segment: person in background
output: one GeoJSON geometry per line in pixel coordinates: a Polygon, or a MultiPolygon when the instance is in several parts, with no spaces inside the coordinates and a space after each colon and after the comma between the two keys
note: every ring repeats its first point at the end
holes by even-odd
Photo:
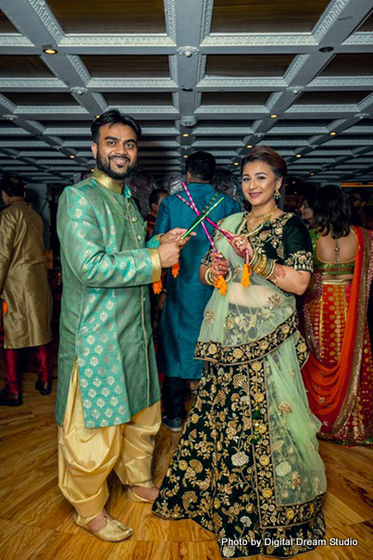
{"type": "Polygon", "coordinates": [[[314,275],[309,288],[303,299],[303,327],[311,353],[308,361],[303,367],[302,372],[312,410],[322,423],[320,433],[322,438],[348,444],[373,443],[373,364],[367,317],[368,298],[373,274],[373,233],[357,226],[351,226],[351,211],[348,199],[342,189],[335,185],[327,185],[319,190],[314,206],[314,221],[315,229],[310,232],[313,246],[314,275]]]}
{"type": "Polygon", "coordinates": [[[157,216],[161,202],[165,198],[169,195],[168,191],[160,188],[161,189],[155,189],[151,191],[148,201],[149,205],[149,210],[145,218],[147,226],[147,230],[146,239],[150,239],[153,235],[154,227],[156,222],[157,216]]]}
{"type": "Polygon", "coordinates": [[[370,198],[370,194],[367,188],[353,188],[349,196],[349,200],[351,207],[351,221],[352,225],[362,227],[366,229],[373,230],[373,217],[368,214],[367,208],[370,198]]]}
{"type": "Polygon", "coordinates": [[[305,224],[309,228],[313,228],[314,213],[313,208],[316,197],[317,190],[311,187],[306,191],[301,200],[299,208],[299,214],[305,224]]]}
{"type": "MultiPolygon", "coordinates": [[[[181,252],[179,273],[176,279],[169,271],[167,279],[167,295],[161,317],[158,335],[157,361],[160,373],[164,375],[162,397],[164,411],[163,424],[173,431],[181,431],[186,412],[184,403],[188,390],[188,380],[200,380],[204,364],[194,359],[194,352],[205,306],[212,293],[212,287],[201,284],[199,280],[199,270],[200,262],[209,246],[209,242],[200,224],[196,230],[197,234],[181,252]]],[[[186,159],[186,182],[191,195],[198,209],[202,210],[216,193],[212,185],[215,169],[215,158],[208,152],[195,152],[186,159]]],[[[194,211],[187,206],[174,194],[164,199],[158,212],[154,233],[157,234],[175,227],[189,227],[196,217],[194,211]]],[[[240,210],[239,204],[227,195],[218,193],[217,199],[223,197],[223,202],[208,216],[215,222],[240,210]]],[[[205,221],[208,230],[211,236],[214,228],[205,221]]],[[[188,198],[185,193],[181,193],[184,198],[188,198]]]]}
{"type": "Polygon", "coordinates": [[[3,306],[5,387],[0,393],[0,405],[19,406],[23,403],[21,377],[22,354],[25,348],[32,347],[38,363],[38,378],[34,387],[43,395],[50,395],[52,387],[52,370],[48,344],[52,338],[51,326],[52,306],[52,299],[47,277],[47,263],[44,255],[43,232],[43,220],[25,201],[25,189],[23,181],[15,174],[3,175],[0,184],[1,197],[6,207],[0,214],[0,294],[3,306]]]}

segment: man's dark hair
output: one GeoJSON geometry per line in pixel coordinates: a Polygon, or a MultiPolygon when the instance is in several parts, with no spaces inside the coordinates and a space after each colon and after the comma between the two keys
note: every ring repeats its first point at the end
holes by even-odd
{"type": "Polygon", "coordinates": [[[110,126],[116,124],[120,124],[131,127],[134,131],[136,133],[137,141],[139,141],[141,136],[142,131],[140,126],[137,121],[130,116],[122,114],[117,109],[113,109],[105,112],[97,118],[94,121],[91,126],[92,141],[98,144],[99,136],[99,131],[101,127],[107,124],[110,126]]]}
{"type": "Polygon", "coordinates": [[[190,155],[186,161],[186,173],[188,170],[192,177],[206,182],[212,182],[214,176],[216,163],[214,156],[210,153],[201,151],[197,151],[190,155]]]}
{"type": "Polygon", "coordinates": [[[0,191],[4,191],[9,197],[24,197],[25,191],[25,183],[17,173],[8,172],[4,174],[0,182],[0,191]]]}
{"type": "Polygon", "coordinates": [[[330,233],[335,240],[348,235],[350,231],[351,215],[351,210],[348,199],[344,191],[339,186],[331,184],[332,185],[326,185],[319,189],[313,208],[314,212],[314,226],[320,231],[326,234],[330,233]]]}
{"type": "Polygon", "coordinates": [[[161,194],[165,194],[168,195],[168,191],[165,189],[160,188],[152,190],[149,196],[148,203],[149,201],[149,206],[150,210],[152,208],[152,204],[158,204],[159,198],[161,194]]]}

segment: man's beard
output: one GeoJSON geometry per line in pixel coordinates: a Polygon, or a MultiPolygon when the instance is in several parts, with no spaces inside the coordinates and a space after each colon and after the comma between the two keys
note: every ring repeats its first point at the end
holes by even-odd
{"type": "Polygon", "coordinates": [[[108,158],[107,163],[103,161],[98,150],[96,160],[96,164],[98,169],[103,172],[111,178],[115,180],[124,180],[132,171],[134,167],[129,165],[125,171],[121,172],[117,172],[110,168],[110,158],[108,158]]]}

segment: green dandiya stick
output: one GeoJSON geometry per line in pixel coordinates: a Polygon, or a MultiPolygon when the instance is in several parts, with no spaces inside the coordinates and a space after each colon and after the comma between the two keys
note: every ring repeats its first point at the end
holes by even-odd
{"type": "Polygon", "coordinates": [[[222,196],[214,205],[213,205],[204,212],[201,213],[196,219],[190,227],[187,232],[182,235],[181,239],[185,239],[203,220],[207,215],[211,213],[213,209],[217,207],[224,199],[222,196]]]}

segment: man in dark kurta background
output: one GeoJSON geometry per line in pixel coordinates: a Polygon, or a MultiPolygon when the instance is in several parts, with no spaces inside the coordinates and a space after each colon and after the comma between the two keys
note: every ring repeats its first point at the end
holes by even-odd
{"type": "Polygon", "coordinates": [[[52,374],[47,345],[52,337],[51,326],[52,300],[47,278],[47,263],[44,255],[43,236],[43,223],[41,217],[24,201],[25,191],[23,181],[15,174],[3,175],[0,185],[1,196],[6,207],[0,214],[0,295],[3,301],[4,325],[4,355],[5,387],[0,393],[0,405],[17,406],[22,404],[22,394],[20,366],[23,348],[33,347],[38,363],[39,375],[35,387],[43,395],[51,394],[52,374]]]}
{"type": "MultiPolygon", "coordinates": [[[[171,430],[176,432],[182,429],[182,421],[186,414],[184,403],[187,390],[188,380],[200,380],[204,363],[194,359],[194,351],[203,317],[204,309],[212,294],[213,289],[200,283],[198,274],[201,261],[210,246],[201,225],[196,229],[197,235],[191,239],[180,255],[180,270],[176,280],[169,271],[167,281],[167,295],[160,323],[157,359],[160,373],[164,373],[163,390],[163,404],[164,410],[163,423],[171,430]]],[[[198,209],[203,209],[216,192],[211,184],[215,171],[215,158],[208,152],[194,152],[186,161],[186,183],[198,209]]],[[[188,228],[195,218],[195,212],[181,202],[175,194],[164,199],[159,209],[154,234],[161,233],[175,227],[183,227],[188,228]]],[[[239,204],[226,194],[218,194],[225,199],[209,216],[215,222],[241,210],[239,204]]],[[[206,222],[204,222],[211,236],[214,228],[206,222]]]]}

